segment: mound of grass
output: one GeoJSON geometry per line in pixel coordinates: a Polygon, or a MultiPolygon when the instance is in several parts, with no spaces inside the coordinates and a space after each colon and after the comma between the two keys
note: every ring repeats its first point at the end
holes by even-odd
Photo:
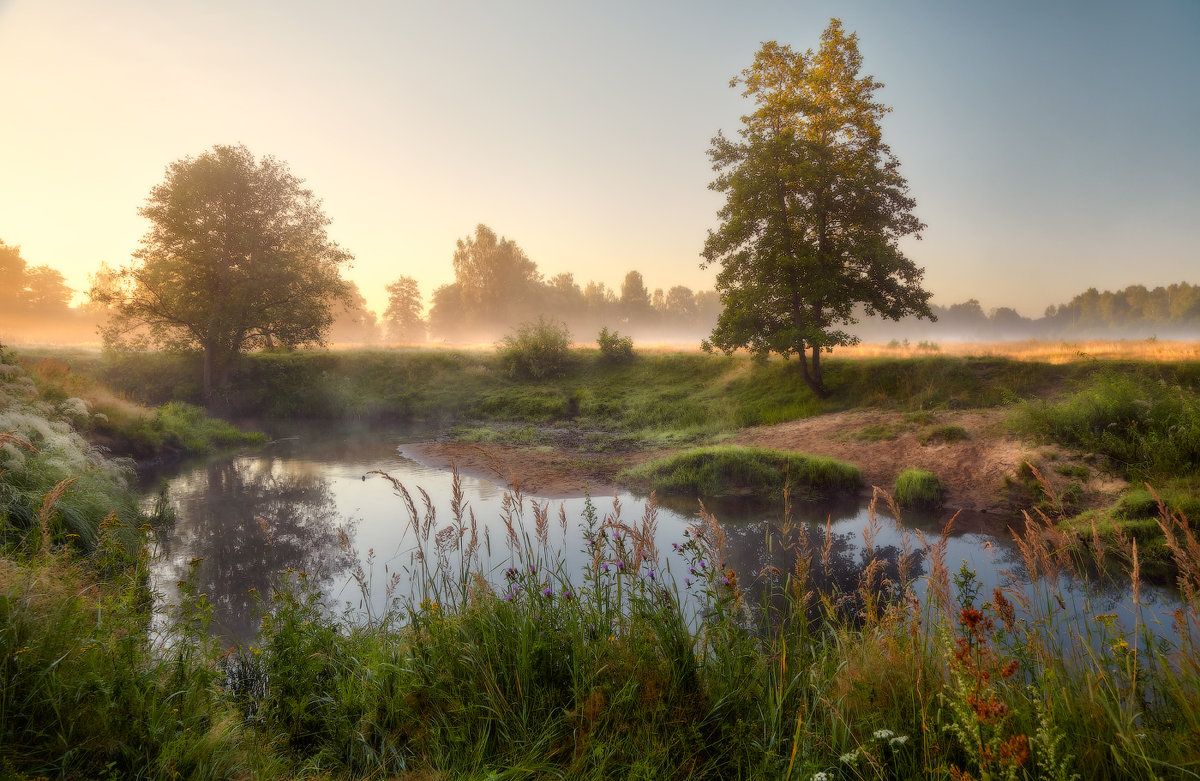
{"type": "Polygon", "coordinates": [[[924,445],[943,443],[952,443],[971,439],[969,432],[964,427],[956,425],[945,425],[936,427],[924,433],[919,437],[919,441],[924,445]]]}
{"type": "Polygon", "coordinates": [[[931,472],[914,468],[903,470],[896,479],[892,496],[900,507],[909,508],[935,509],[941,506],[946,489],[938,477],[931,472]]]}
{"type": "Polygon", "coordinates": [[[718,446],[693,449],[650,462],[621,474],[624,479],[659,492],[692,495],[702,497],[753,496],[773,500],[781,498],[786,489],[794,495],[807,498],[828,497],[855,492],[862,486],[862,476],[858,467],[835,459],[802,455],[783,451],[731,446],[718,446]]]}
{"type": "Polygon", "coordinates": [[[223,448],[252,444],[260,444],[266,440],[265,435],[255,432],[245,432],[224,421],[209,417],[202,408],[183,402],[171,402],[156,409],[150,418],[142,421],[131,431],[126,434],[133,445],[134,455],[145,455],[166,450],[171,451],[198,454],[207,454],[223,448]]]}

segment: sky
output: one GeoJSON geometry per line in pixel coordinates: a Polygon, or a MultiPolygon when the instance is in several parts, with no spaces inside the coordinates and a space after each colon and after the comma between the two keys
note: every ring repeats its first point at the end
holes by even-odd
{"type": "Polygon", "coordinates": [[[546,276],[565,271],[618,288],[628,270],[641,270],[648,287],[711,289],[716,269],[701,269],[699,251],[721,205],[706,149],[719,129],[732,136],[750,107],[729,84],[767,40],[813,49],[832,15],[857,34],[865,71],[887,85],[876,96],[892,108],[883,130],[927,225],[922,241],[904,240],[905,253],[926,270],[925,286],[943,306],[975,297],[987,309],[1009,305],[1032,317],[1092,286],[1103,289],[1200,281],[1200,8],[1199,0],[934,2],[792,0],[788,2],[455,0],[350,2],[214,0],[0,0],[0,240],[19,246],[28,264],[54,266],[81,292],[100,263],[126,265],[148,225],[136,213],[171,162],[222,144],[244,143],[255,155],[280,158],[322,199],[331,237],[356,256],[348,275],[377,312],[387,306],[383,286],[403,274],[416,277],[427,300],[435,286],[451,281],[454,244],[481,222],[518,243],[546,276]]]}

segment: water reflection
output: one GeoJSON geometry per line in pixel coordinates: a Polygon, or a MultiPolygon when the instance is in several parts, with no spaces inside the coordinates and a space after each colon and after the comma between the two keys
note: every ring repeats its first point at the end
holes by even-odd
{"type": "MultiPolygon", "coordinates": [[[[170,603],[178,598],[177,581],[187,575],[190,560],[198,557],[194,583],[213,602],[215,628],[226,640],[251,641],[259,625],[250,588],[266,596],[280,571],[290,568],[311,572],[334,605],[379,614],[387,609],[387,583],[399,573],[403,581],[397,595],[406,598],[407,574],[415,571],[415,538],[406,508],[387,481],[367,473],[382,469],[413,491],[423,488],[436,515],[434,533],[449,522],[454,483],[449,472],[424,466],[398,454],[397,445],[429,433],[375,427],[349,431],[327,428],[295,431],[257,454],[202,463],[184,469],[170,481],[169,496],[178,510],[178,523],[160,534],[161,557],[151,577],[170,603]],[[375,566],[364,571],[368,594],[362,595],[338,546],[338,528],[348,528],[363,559],[370,556],[375,566]]],[[[864,607],[864,593],[877,600],[894,596],[893,585],[912,581],[918,597],[924,598],[933,555],[953,574],[964,562],[978,577],[984,600],[996,589],[1028,581],[1019,550],[991,516],[957,519],[949,534],[938,538],[947,518],[913,516],[899,526],[881,512],[874,516],[858,503],[825,504],[795,503],[787,514],[782,507],[742,503],[709,503],[704,509],[715,514],[726,534],[726,563],[736,571],[750,603],[782,604],[778,587],[785,575],[803,570],[807,576],[805,613],[811,622],[819,615],[817,600],[827,593],[843,597],[837,608],[843,618],[854,618],[864,607]],[[875,561],[868,590],[859,590],[864,568],[875,561]]],[[[497,586],[513,560],[500,519],[503,489],[488,481],[462,477],[464,513],[473,512],[480,525],[480,566],[497,586]]],[[[1086,616],[1116,613],[1125,627],[1134,625],[1129,591],[1122,582],[1094,582],[1087,586],[1062,574],[1044,589],[1062,595],[1065,612],[1086,616]]],[[[695,501],[674,499],[660,503],[656,540],[665,565],[658,571],[681,580],[687,564],[671,551],[702,507],[695,501]]],[[[564,511],[569,527],[560,533],[555,522],[552,542],[568,572],[581,574],[590,561],[579,525],[585,511],[584,497],[543,501],[552,520],[564,511]]],[[[643,516],[644,498],[623,494],[593,498],[600,516],[620,511],[628,522],[643,516]]],[[[1167,617],[1178,601],[1169,589],[1142,587],[1143,610],[1167,617]]],[[[1171,634],[1169,618],[1151,630],[1171,634]]],[[[523,505],[525,519],[533,518],[528,498],[523,505]]],[[[532,525],[521,533],[534,537],[532,525]]]]}
{"type": "Polygon", "coordinates": [[[170,483],[168,495],[177,508],[178,521],[172,528],[161,531],[158,542],[162,557],[155,569],[156,586],[171,604],[178,599],[178,581],[190,575],[193,585],[212,602],[214,629],[228,639],[252,638],[258,628],[255,593],[268,598],[278,573],[291,569],[308,572],[317,586],[326,588],[343,575],[348,564],[339,552],[338,529],[353,530],[336,505],[328,480],[320,472],[297,469],[296,464],[269,457],[244,457],[208,463],[183,474],[170,483]]]}

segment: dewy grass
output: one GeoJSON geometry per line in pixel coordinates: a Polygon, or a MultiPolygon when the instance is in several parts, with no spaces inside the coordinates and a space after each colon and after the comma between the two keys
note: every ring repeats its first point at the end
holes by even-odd
{"type": "Polygon", "coordinates": [[[718,446],[693,449],[652,461],[622,473],[622,477],[634,483],[662,493],[686,494],[701,497],[756,496],[762,499],[780,499],[788,487],[795,495],[829,497],[856,492],[862,485],[861,471],[853,465],[831,458],[807,456],[782,451],[732,446],[718,446]]]}

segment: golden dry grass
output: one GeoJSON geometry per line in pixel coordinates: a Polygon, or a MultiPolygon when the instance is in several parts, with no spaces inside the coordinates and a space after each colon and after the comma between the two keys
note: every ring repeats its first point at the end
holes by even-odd
{"type": "Polygon", "coordinates": [[[936,350],[921,349],[915,343],[904,347],[891,347],[881,343],[866,343],[851,347],[836,348],[834,355],[843,358],[916,357],[939,355],[958,357],[1000,357],[1057,364],[1096,359],[1103,360],[1133,360],[1155,362],[1200,361],[1200,341],[1138,340],[1035,340],[1003,342],[939,342],[936,350]]]}

